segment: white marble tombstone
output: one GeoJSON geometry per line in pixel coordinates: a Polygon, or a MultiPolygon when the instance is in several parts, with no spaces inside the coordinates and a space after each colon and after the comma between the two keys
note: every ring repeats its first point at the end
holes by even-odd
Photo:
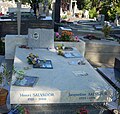
{"type": "Polygon", "coordinates": [[[36,28],[38,29],[29,29],[28,32],[28,46],[35,48],[54,48],[54,30],[52,29],[42,29],[36,28]]]}

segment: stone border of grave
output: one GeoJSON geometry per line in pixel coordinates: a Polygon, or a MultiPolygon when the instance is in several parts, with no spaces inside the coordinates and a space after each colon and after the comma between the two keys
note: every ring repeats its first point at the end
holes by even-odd
{"type": "MultiPolygon", "coordinates": [[[[59,44],[64,44],[64,46],[72,47],[76,47],[83,56],[86,56],[84,57],[88,59],[86,60],[89,60],[95,63],[104,63],[110,65],[112,65],[114,62],[114,58],[118,56],[120,56],[119,51],[120,53],[120,45],[119,43],[115,44],[111,41],[110,43],[106,42],[102,43],[90,42],[92,41],[87,42],[80,40],[80,42],[54,42],[54,46],[57,46],[59,44]]],[[[14,57],[15,49],[16,45],[26,45],[28,44],[27,37],[28,39],[28,35],[19,35],[21,36],[13,35],[6,35],[5,40],[5,59],[14,59],[14,57]]]]}
{"type": "MultiPolygon", "coordinates": [[[[28,41],[28,35],[19,35],[21,36],[15,35],[6,35],[5,40],[5,59],[14,59],[14,57],[15,49],[16,45],[27,45],[28,43],[27,39],[28,41]]],[[[57,46],[59,44],[64,44],[65,46],[76,47],[83,56],[84,56],[85,50],[85,42],[81,40],[79,41],[81,42],[54,42],[54,46],[57,46]]]]}

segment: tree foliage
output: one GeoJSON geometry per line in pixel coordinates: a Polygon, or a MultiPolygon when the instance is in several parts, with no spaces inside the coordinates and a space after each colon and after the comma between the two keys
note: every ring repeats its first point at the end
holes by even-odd
{"type": "Polygon", "coordinates": [[[90,14],[90,17],[96,16],[96,14],[103,14],[105,15],[105,19],[108,20],[112,20],[112,22],[115,18],[115,15],[118,14],[120,15],[120,0],[77,0],[78,7],[80,10],[84,10],[85,9],[89,10],[90,14]]]}

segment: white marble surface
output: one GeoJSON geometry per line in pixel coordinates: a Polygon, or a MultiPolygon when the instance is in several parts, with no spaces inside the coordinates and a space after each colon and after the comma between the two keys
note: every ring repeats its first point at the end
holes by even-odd
{"type": "Polygon", "coordinates": [[[40,19],[43,20],[52,20],[52,17],[50,16],[45,16],[47,17],[40,19]]]}
{"type": "Polygon", "coordinates": [[[72,31],[72,29],[63,27],[59,27],[59,29],[68,31],[72,31]]]}
{"type": "MultiPolygon", "coordinates": [[[[12,19],[0,19],[0,21],[12,21],[12,19]]],[[[15,22],[15,19],[14,20],[15,22]]]]}
{"type": "Polygon", "coordinates": [[[5,38],[5,59],[14,59],[15,49],[16,46],[19,45],[27,45],[27,37],[29,36],[25,35],[19,35],[21,36],[15,35],[6,35],[5,38]]]}
{"type": "MultiPolygon", "coordinates": [[[[20,87],[11,85],[10,96],[10,103],[13,104],[32,104],[53,103],[79,103],[98,102],[105,102],[110,100],[108,99],[111,94],[111,87],[104,80],[92,67],[85,59],[86,64],[87,65],[70,65],[69,62],[76,61],[83,59],[84,59],[83,57],[79,58],[64,58],[63,56],[59,56],[56,52],[51,52],[47,50],[43,49],[22,49],[17,47],[16,50],[14,61],[14,66],[16,70],[23,70],[25,66],[29,66],[31,68],[27,70],[24,70],[25,74],[31,76],[35,76],[39,77],[39,79],[37,83],[34,87],[20,87]],[[36,54],[38,54],[40,59],[47,59],[51,60],[53,65],[53,69],[35,69],[31,67],[33,66],[28,65],[26,57],[31,53],[36,54]],[[82,73],[86,73],[89,75],[85,76],[80,75],[82,73]]],[[[14,81],[16,76],[14,74],[12,77],[12,81],[14,81]]],[[[76,49],[74,52],[78,52],[76,49]]]]}

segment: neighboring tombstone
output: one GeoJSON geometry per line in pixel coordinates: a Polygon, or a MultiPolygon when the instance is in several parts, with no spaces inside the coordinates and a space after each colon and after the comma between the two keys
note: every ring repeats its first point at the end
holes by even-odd
{"type": "Polygon", "coordinates": [[[99,16],[98,14],[97,21],[100,22],[101,25],[104,25],[105,15],[101,14],[99,16]]]}
{"type": "Polygon", "coordinates": [[[62,7],[60,7],[60,15],[63,15],[62,7]]]}
{"type": "Polygon", "coordinates": [[[21,3],[19,1],[17,4],[17,21],[18,31],[18,35],[20,35],[21,23],[21,10],[20,12],[21,8],[21,3]]]}
{"type": "Polygon", "coordinates": [[[77,13],[77,5],[75,1],[74,12],[77,13]]]}
{"type": "Polygon", "coordinates": [[[28,32],[28,46],[35,48],[54,48],[54,30],[52,29],[29,29],[28,32]]]}
{"type": "Polygon", "coordinates": [[[119,23],[118,14],[116,14],[116,18],[115,18],[114,22],[116,26],[119,26],[119,23]]]}
{"type": "Polygon", "coordinates": [[[105,15],[102,14],[101,17],[101,25],[104,25],[105,15]]]}
{"type": "Polygon", "coordinates": [[[44,2],[43,9],[43,13],[46,14],[46,10],[48,3],[48,1],[46,0],[44,2]]]}
{"type": "Polygon", "coordinates": [[[46,12],[45,10],[46,13],[46,16],[49,16],[49,8],[47,4],[46,8],[46,12]]]}
{"type": "Polygon", "coordinates": [[[43,13],[43,8],[42,3],[39,3],[39,15],[42,15],[43,13]]]}
{"type": "Polygon", "coordinates": [[[85,18],[88,19],[89,19],[89,11],[87,10],[85,10],[84,15],[85,18]]]}

